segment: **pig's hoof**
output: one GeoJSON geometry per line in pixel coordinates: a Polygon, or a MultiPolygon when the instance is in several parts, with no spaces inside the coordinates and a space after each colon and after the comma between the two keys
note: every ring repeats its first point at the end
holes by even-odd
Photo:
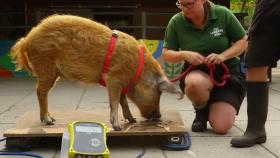
{"type": "Polygon", "coordinates": [[[161,119],[159,118],[150,118],[152,119],[147,119],[147,122],[161,122],[161,119]]]}
{"type": "Polygon", "coordinates": [[[128,119],[129,121],[129,123],[136,123],[137,122],[135,118],[128,119]]]}
{"type": "Polygon", "coordinates": [[[41,122],[47,125],[54,125],[54,121],[50,121],[44,120],[42,121],[41,119],[41,122]]]}
{"type": "Polygon", "coordinates": [[[54,125],[54,121],[56,121],[54,118],[48,115],[48,116],[43,117],[39,118],[41,119],[41,122],[45,123],[47,125],[54,125]]]}
{"type": "Polygon", "coordinates": [[[121,131],[122,130],[119,126],[115,126],[113,127],[115,131],[121,131]]]}
{"type": "Polygon", "coordinates": [[[52,116],[51,118],[52,122],[55,122],[56,120],[56,118],[55,120],[52,116]]]}
{"type": "Polygon", "coordinates": [[[54,125],[54,123],[55,119],[54,119],[50,117],[50,118],[43,121],[46,125],[54,125]]]}
{"type": "Polygon", "coordinates": [[[46,125],[54,125],[54,122],[46,122],[46,125]]]}
{"type": "Polygon", "coordinates": [[[152,118],[152,121],[155,122],[161,122],[161,119],[159,118],[152,118]]]}

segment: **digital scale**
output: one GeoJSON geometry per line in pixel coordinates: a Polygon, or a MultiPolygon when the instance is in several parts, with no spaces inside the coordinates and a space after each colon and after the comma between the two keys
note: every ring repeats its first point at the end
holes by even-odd
{"type": "Polygon", "coordinates": [[[107,147],[106,140],[106,136],[107,128],[105,124],[98,122],[88,122],[76,121],[69,124],[68,125],[68,131],[66,131],[63,135],[61,149],[61,158],[109,158],[110,153],[107,147]]]}
{"type": "Polygon", "coordinates": [[[108,158],[110,154],[106,144],[107,137],[126,136],[160,136],[160,148],[166,150],[188,150],[191,145],[191,140],[183,121],[178,111],[169,109],[162,110],[162,115],[161,122],[155,123],[148,122],[137,113],[135,113],[139,123],[131,124],[124,122],[120,122],[124,130],[119,131],[109,130],[111,124],[107,121],[110,116],[109,113],[104,112],[104,108],[96,109],[91,111],[80,111],[76,110],[72,111],[71,110],[65,111],[53,111],[53,115],[57,118],[64,118],[56,120],[58,125],[52,126],[37,126],[41,123],[37,120],[34,119],[38,117],[38,111],[29,111],[19,118],[16,124],[12,127],[6,130],[3,134],[6,139],[6,148],[21,148],[25,150],[34,147],[39,139],[60,138],[62,135],[61,154],[61,158],[83,157],[84,158],[94,158],[99,157],[108,158]],[[107,122],[106,127],[102,122],[107,122]],[[93,120],[93,121],[86,121],[88,120],[93,120]],[[94,121],[98,119],[98,122],[94,121]],[[82,121],[77,121],[78,120],[84,120],[82,121]]]}

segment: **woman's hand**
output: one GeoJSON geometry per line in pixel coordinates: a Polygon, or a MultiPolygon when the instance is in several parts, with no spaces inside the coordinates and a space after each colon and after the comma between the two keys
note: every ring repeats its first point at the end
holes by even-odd
{"type": "Polygon", "coordinates": [[[222,54],[218,54],[212,53],[208,55],[205,59],[205,61],[207,65],[212,64],[219,64],[225,61],[225,59],[222,54]]]}
{"type": "Polygon", "coordinates": [[[195,65],[199,65],[205,63],[205,57],[202,55],[196,52],[188,51],[181,51],[182,54],[183,52],[184,59],[188,61],[190,64],[195,65]]]}

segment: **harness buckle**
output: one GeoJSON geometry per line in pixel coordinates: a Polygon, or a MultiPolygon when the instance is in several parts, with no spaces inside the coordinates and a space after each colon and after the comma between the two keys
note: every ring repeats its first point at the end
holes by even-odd
{"type": "Polygon", "coordinates": [[[114,37],[118,37],[119,33],[117,30],[113,30],[112,33],[113,38],[114,37]]]}

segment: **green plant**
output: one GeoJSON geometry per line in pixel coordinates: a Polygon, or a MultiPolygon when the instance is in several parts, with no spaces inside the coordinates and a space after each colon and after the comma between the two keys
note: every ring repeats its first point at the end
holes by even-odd
{"type": "Polygon", "coordinates": [[[251,22],[255,7],[256,3],[257,0],[231,0],[231,7],[230,7],[233,12],[236,13],[248,13],[248,16],[245,17],[245,26],[249,26],[251,22]]]}

